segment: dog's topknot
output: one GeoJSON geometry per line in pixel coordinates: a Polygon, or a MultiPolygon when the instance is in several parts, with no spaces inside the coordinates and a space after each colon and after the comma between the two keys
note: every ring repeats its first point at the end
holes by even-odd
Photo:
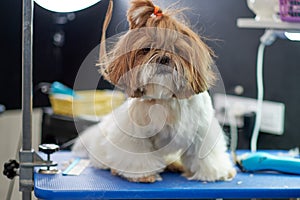
{"type": "Polygon", "coordinates": [[[156,13],[156,18],[158,21],[162,16],[163,18],[162,11],[159,7],[155,6],[151,0],[131,0],[131,6],[128,11],[127,13],[127,17],[130,24],[130,29],[138,28],[146,26],[147,22],[152,15],[156,13]],[[158,16],[157,14],[158,12],[159,14],[158,16]]]}

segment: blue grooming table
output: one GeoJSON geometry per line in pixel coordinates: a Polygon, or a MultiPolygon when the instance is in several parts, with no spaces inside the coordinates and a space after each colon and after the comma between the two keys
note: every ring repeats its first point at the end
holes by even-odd
{"type": "MultiPolygon", "coordinates": [[[[239,171],[235,179],[229,182],[217,182],[211,183],[196,181],[189,181],[177,173],[171,173],[167,172],[162,174],[163,181],[152,183],[131,183],[117,176],[111,175],[110,171],[100,170],[88,166],[79,176],[62,176],[61,174],[51,175],[39,174],[36,169],[34,176],[34,194],[40,199],[45,199],[49,200],[56,199],[72,200],[79,199],[166,199],[190,199],[213,198],[293,198],[300,197],[300,176],[270,172],[250,173],[243,173],[239,171]]],[[[57,161],[60,168],[62,163],[71,159],[73,155],[69,152],[59,152],[52,155],[52,160],[57,161]]],[[[280,151],[269,151],[268,152],[277,153],[280,151]]],[[[245,153],[245,151],[241,151],[238,153],[245,153]]]]}

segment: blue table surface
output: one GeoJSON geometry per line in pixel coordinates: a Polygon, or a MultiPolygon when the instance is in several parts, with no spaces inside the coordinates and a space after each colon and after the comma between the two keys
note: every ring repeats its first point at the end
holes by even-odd
{"type": "MultiPolygon", "coordinates": [[[[153,183],[131,183],[117,176],[111,175],[110,171],[96,169],[88,166],[79,176],[62,176],[62,174],[50,175],[40,174],[35,171],[34,176],[34,191],[37,198],[44,199],[126,199],[190,199],[213,198],[293,198],[300,197],[300,176],[287,174],[283,174],[271,172],[243,173],[239,171],[236,177],[232,181],[224,182],[215,182],[211,183],[198,181],[189,181],[177,173],[166,172],[161,174],[164,180],[153,183]]],[[[57,161],[60,168],[64,162],[74,158],[70,152],[59,152],[52,155],[52,160],[57,161]]],[[[280,151],[266,151],[276,154],[280,151]]],[[[239,151],[239,153],[245,153],[245,151],[239,151]]]]}

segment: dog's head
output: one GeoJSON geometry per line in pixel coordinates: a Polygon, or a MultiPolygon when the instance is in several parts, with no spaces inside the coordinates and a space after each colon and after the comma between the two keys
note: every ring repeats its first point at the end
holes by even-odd
{"type": "Polygon", "coordinates": [[[130,97],[142,97],[154,99],[181,98],[187,98],[193,95],[207,90],[214,80],[214,74],[211,68],[213,64],[213,52],[200,38],[200,37],[187,26],[174,18],[174,12],[164,12],[158,7],[153,4],[151,0],[132,0],[130,9],[128,10],[127,17],[130,26],[130,30],[126,34],[122,36],[107,56],[108,60],[103,65],[102,73],[105,78],[113,84],[124,89],[130,97]]]}

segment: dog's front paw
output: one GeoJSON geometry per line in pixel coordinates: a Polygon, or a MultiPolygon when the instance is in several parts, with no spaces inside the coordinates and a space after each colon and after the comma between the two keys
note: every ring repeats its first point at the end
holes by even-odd
{"type": "Polygon", "coordinates": [[[221,168],[201,169],[195,173],[187,172],[183,174],[183,175],[187,177],[190,180],[196,180],[212,182],[219,181],[231,181],[236,175],[236,171],[234,167],[227,168],[219,167],[221,168]]]}
{"type": "Polygon", "coordinates": [[[227,176],[223,177],[223,180],[226,181],[230,181],[235,177],[236,173],[236,169],[234,168],[230,168],[232,169],[228,170],[227,176]]]}
{"type": "Polygon", "coordinates": [[[197,180],[213,182],[216,181],[228,181],[232,180],[235,176],[236,174],[236,170],[233,165],[230,158],[228,153],[223,152],[219,153],[213,152],[206,157],[201,159],[190,156],[183,157],[185,171],[184,175],[190,180],[197,180]]]}
{"type": "Polygon", "coordinates": [[[225,181],[230,181],[236,176],[236,172],[237,173],[235,168],[232,168],[228,170],[226,175],[224,177],[220,177],[219,181],[220,180],[225,181]]]}

